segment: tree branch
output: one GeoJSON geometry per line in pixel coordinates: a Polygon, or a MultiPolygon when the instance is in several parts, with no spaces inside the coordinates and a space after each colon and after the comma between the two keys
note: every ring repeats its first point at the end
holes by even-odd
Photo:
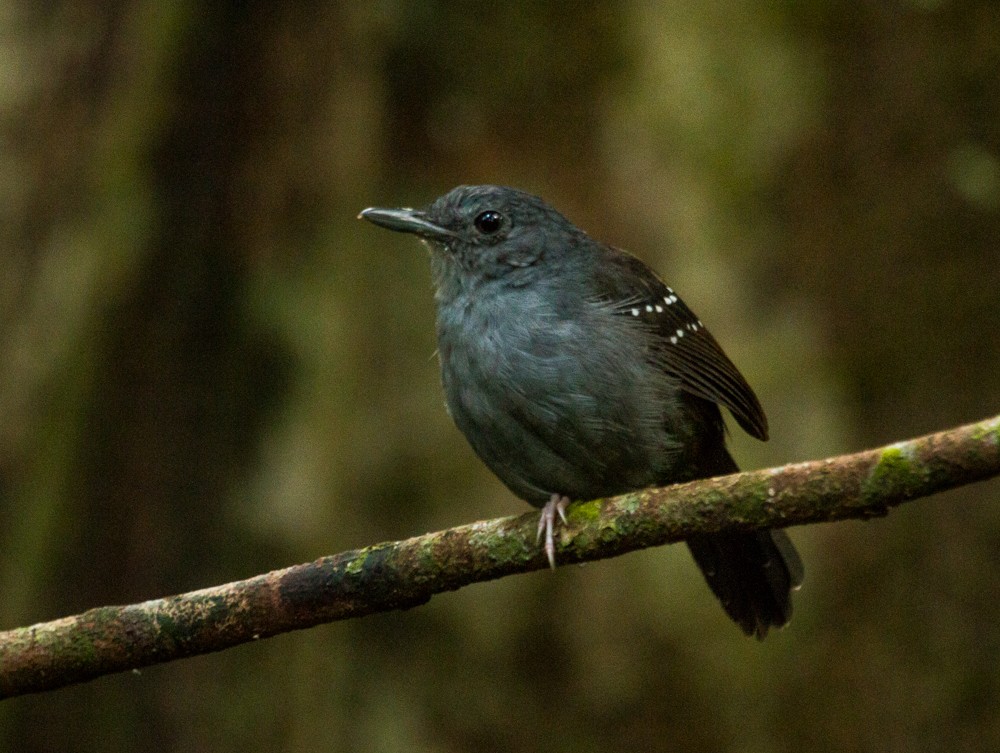
{"type": "MultiPolygon", "coordinates": [[[[0,633],[0,698],[53,689],[108,674],[215,651],[296,629],[425,603],[434,595],[476,582],[546,568],[545,555],[535,543],[536,512],[470,524],[401,541],[378,544],[228,584],[133,605],[95,608],[82,614],[0,633]]],[[[724,529],[749,529],[882,516],[894,505],[1000,474],[1000,421],[999,417],[865,452],[627,494],[612,499],[575,503],[568,510],[569,525],[559,530],[558,561],[565,564],[596,560],[724,529]]]]}

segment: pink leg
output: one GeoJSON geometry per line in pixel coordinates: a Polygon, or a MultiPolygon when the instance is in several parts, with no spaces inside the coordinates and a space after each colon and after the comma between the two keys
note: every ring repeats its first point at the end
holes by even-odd
{"type": "Polygon", "coordinates": [[[540,541],[544,531],[545,541],[544,549],[551,568],[556,569],[554,535],[555,519],[557,514],[564,524],[568,522],[564,512],[571,499],[557,494],[553,494],[550,499],[542,509],[537,531],[536,542],[540,541]]]}

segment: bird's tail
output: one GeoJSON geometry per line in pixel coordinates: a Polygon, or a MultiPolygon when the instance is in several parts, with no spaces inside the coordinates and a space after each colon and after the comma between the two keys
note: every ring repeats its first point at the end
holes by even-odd
{"type": "MultiPolygon", "coordinates": [[[[688,539],[688,546],[713,593],[717,596],[726,612],[747,635],[763,639],[770,627],[781,627],[790,620],[792,609],[791,592],[801,585],[804,573],[802,562],[790,539],[783,530],[765,530],[752,532],[732,532],[694,536],[688,539]]],[[[718,471],[714,474],[734,472],[739,469],[726,452],[731,469],[718,471]]]]}

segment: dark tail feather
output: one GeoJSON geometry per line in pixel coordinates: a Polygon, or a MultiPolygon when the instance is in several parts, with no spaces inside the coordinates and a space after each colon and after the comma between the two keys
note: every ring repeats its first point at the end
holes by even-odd
{"type": "MultiPolygon", "coordinates": [[[[769,629],[785,626],[792,617],[792,591],[802,585],[802,561],[785,531],[764,531],[718,533],[688,538],[688,546],[709,586],[722,603],[722,608],[745,633],[763,640],[769,629]]],[[[738,472],[739,468],[724,447],[706,466],[708,477],[738,472]]]]}
{"type": "Polygon", "coordinates": [[[781,530],[755,532],[723,533],[690,537],[688,545],[710,588],[718,598],[726,612],[746,634],[763,639],[770,627],[781,627],[789,621],[792,611],[791,592],[803,582],[803,566],[795,548],[785,532],[781,530]]]}
{"type": "MultiPolygon", "coordinates": [[[[688,546],[711,589],[720,601],[727,614],[738,624],[745,634],[763,639],[770,628],[782,627],[789,622],[792,612],[791,592],[802,584],[804,573],[803,564],[788,535],[782,530],[763,530],[752,532],[734,532],[695,536],[688,539],[688,546]]],[[[738,472],[738,466],[726,450],[722,449],[706,466],[706,477],[738,472]]]]}

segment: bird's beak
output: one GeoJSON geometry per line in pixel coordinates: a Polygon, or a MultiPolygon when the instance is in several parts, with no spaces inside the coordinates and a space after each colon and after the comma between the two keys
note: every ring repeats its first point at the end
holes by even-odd
{"type": "Polygon", "coordinates": [[[447,238],[456,237],[456,233],[427,220],[423,212],[407,208],[399,209],[372,208],[363,209],[358,216],[375,224],[394,231],[411,233],[427,239],[442,240],[447,238]]]}

